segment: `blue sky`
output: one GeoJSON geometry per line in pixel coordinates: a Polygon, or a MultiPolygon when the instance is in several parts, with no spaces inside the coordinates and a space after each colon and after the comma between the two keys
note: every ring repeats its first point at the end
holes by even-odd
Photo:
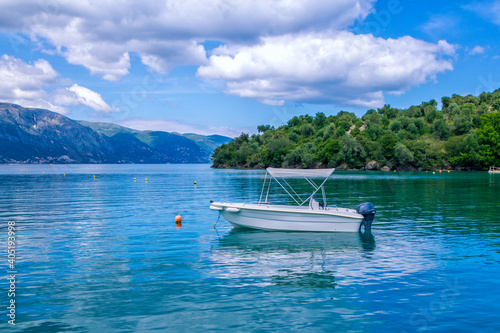
{"type": "Polygon", "coordinates": [[[50,109],[76,119],[117,123],[132,128],[235,136],[242,132],[254,132],[259,124],[279,126],[295,115],[323,112],[328,115],[344,110],[363,115],[367,110],[388,104],[401,108],[453,94],[476,94],[500,88],[500,0],[483,1],[315,0],[292,1],[236,0],[220,0],[148,1],[142,2],[91,0],[78,3],[67,0],[53,0],[46,2],[20,0],[0,3],[0,101],[50,109]]]}

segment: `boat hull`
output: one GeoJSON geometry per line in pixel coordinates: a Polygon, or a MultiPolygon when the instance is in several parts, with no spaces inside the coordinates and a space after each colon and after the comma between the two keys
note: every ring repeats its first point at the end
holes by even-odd
{"type": "Polygon", "coordinates": [[[352,210],[340,208],[332,208],[329,210],[320,210],[316,211],[307,209],[291,208],[283,208],[264,205],[226,204],[220,203],[213,203],[211,209],[219,211],[226,221],[238,228],[248,228],[264,230],[293,231],[330,232],[358,232],[363,221],[363,216],[352,210]]]}

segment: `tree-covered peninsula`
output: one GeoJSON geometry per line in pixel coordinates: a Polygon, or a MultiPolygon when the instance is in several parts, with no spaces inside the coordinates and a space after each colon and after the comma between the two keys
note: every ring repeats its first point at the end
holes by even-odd
{"type": "Polygon", "coordinates": [[[380,169],[421,170],[453,169],[458,170],[484,170],[493,165],[500,166],[500,89],[490,93],[483,93],[476,97],[471,95],[463,96],[442,97],[442,109],[438,110],[436,101],[432,100],[406,109],[397,109],[387,105],[377,110],[370,109],[360,119],[353,113],[342,111],[336,115],[327,117],[322,113],[317,113],[314,117],[307,115],[291,118],[287,124],[276,128],[266,125],[258,126],[258,134],[242,134],[228,143],[216,148],[212,156],[213,167],[244,168],[284,167],[293,168],[311,168],[334,167],[341,169],[357,169],[376,170],[380,169]]]}

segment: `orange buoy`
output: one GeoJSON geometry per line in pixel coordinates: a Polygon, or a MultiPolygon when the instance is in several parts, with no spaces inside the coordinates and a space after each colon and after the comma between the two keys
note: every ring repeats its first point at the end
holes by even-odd
{"type": "Polygon", "coordinates": [[[182,219],[182,218],[179,213],[175,218],[175,222],[177,223],[181,223],[182,219]]]}

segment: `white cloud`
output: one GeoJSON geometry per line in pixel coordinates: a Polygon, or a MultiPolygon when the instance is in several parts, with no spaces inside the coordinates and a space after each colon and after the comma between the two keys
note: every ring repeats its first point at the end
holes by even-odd
{"type": "Polygon", "coordinates": [[[438,14],[433,16],[424,24],[419,28],[423,31],[430,36],[434,38],[441,38],[443,34],[449,35],[454,33],[458,31],[458,27],[460,22],[460,18],[456,15],[450,14],[442,15],[444,14],[438,14]]]}
{"type": "Polygon", "coordinates": [[[33,107],[42,108],[53,107],[58,109],[59,112],[67,112],[62,108],[58,108],[53,105],[48,101],[49,95],[43,88],[45,86],[50,86],[57,83],[58,74],[47,61],[42,59],[36,60],[33,64],[29,64],[20,59],[3,54],[0,58],[0,100],[22,105],[26,107],[33,107]]]}
{"type": "Polygon", "coordinates": [[[473,49],[472,48],[469,52],[470,55],[483,54],[485,52],[485,48],[478,45],[479,46],[475,46],[473,49]]]}
{"type": "Polygon", "coordinates": [[[209,64],[198,68],[198,75],[207,79],[227,81],[226,88],[227,93],[245,97],[257,98],[263,101],[287,100],[301,102],[321,103],[326,102],[372,107],[383,105],[383,92],[401,93],[415,86],[434,79],[437,73],[453,69],[452,62],[446,57],[455,53],[455,47],[444,41],[433,44],[407,37],[386,40],[368,35],[355,35],[349,32],[327,32],[323,33],[304,33],[262,38],[262,43],[257,45],[221,46],[209,59],[209,64]]]}
{"type": "Polygon", "coordinates": [[[87,88],[80,86],[74,83],[71,87],[67,88],[63,88],[59,89],[53,93],[52,98],[55,103],[63,105],[73,105],[71,106],[81,105],[86,106],[98,112],[107,113],[113,111],[117,111],[111,108],[102,98],[101,95],[87,88]]]}
{"type": "Polygon", "coordinates": [[[217,134],[227,136],[232,138],[238,136],[242,133],[254,133],[256,128],[237,128],[227,127],[205,126],[198,126],[174,120],[152,119],[130,119],[119,123],[119,125],[138,130],[163,131],[167,132],[188,133],[194,133],[204,135],[210,135],[217,134]]]}
{"type": "Polygon", "coordinates": [[[26,63],[22,60],[8,55],[2,55],[0,58],[0,82],[2,89],[0,89],[1,93],[10,97],[20,98],[31,97],[41,97],[44,95],[44,91],[39,88],[43,85],[47,85],[56,83],[58,74],[46,60],[40,59],[36,61],[31,65],[26,63]]]}
{"type": "Polygon", "coordinates": [[[20,59],[6,55],[0,56],[0,100],[21,105],[25,107],[31,107],[47,109],[64,114],[69,112],[64,106],[75,105],[81,105],[89,107],[98,112],[109,112],[113,110],[102,98],[99,94],[89,89],[75,84],[68,88],[61,88],[61,83],[59,79],[59,75],[46,60],[42,59],[36,60],[33,64],[29,64],[20,59]],[[55,89],[50,89],[53,87],[60,87],[55,89]]]}
{"type": "Polygon", "coordinates": [[[270,99],[260,99],[262,100],[258,100],[263,104],[264,104],[272,106],[283,106],[287,103],[285,101],[281,99],[282,100],[270,99]]]}
{"type": "MultiPolygon", "coordinates": [[[[455,53],[455,47],[444,41],[433,44],[407,37],[392,39],[375,38],[371,35],[355,35],[346,31],[355,21],[363,21],[373,10],[374,0],[307,0],[301,1],[279,0],[212,0],[171,0],[140,3],[127,1],[89,0],[83,2],[59,0],[48,5],[30,0],[0,3],[0,30],[27,33],[50,53],[62,55],[69,63],[86,67],[92,73],[110,81],[118,81],[129,73],[132,58],[137,55],[143,63],[155,72],[164,73],[179,65],[199,65],[198,75],[207,79],[219,79],[225,85],[227,93],[257,99],[263,103],[277,106],[285,104],[287,100],[375,107],[384,103],[384,92],[401,93],[416,85],[432,80],[437,73],[452,69],[451,61],[446,55],[455,53]],[[222,42],[225,46],[212,51],[209,60],[202,43],[209,40],[222,42]]],[[[434,31],[457,23],[451,18],[444,22],[438,17],[429,22],[423,30],[434,31]]],[[[57,97],[86,105],[83,100],[60,91],[57,97]]],[[[102,112],[107,112],[98,104],[91,104],[102,112]]]]}
{"type": "Polygon", "coordinates": [[[276,1],[260,0],[219,0],[207,1],[193,0],[137,3],[124,0],[117,1],[90,0],[85,2],[60,0],[46,5],[42,2],[20,0],[0,4],[0,29],[15,32],[29,33],[43,43],[48,42],[72,64],[85,66],[92,74],[101,75],[105,80],[117,81],[129,72],[131,51],[137,53],[141,58],[142,62],[156,71],[165,72],[177,65],[200,65],[206,61],[205,49],[197,43],[207,40],[236,41],[257,41],[261,35],[277,35],[301,31],[348,28],[356,20],[363,20],[372,10],[374,0],[310,0],[298,1],[280,0],[276,1]]]}
{"type": "Polygon", "coordinates": [[[463,8],[474,12],[495,24],[500,26],[500,0],[493,0],[495,1],[490,1],[474,2],[470,4],[463,6],[463,8]]]}

